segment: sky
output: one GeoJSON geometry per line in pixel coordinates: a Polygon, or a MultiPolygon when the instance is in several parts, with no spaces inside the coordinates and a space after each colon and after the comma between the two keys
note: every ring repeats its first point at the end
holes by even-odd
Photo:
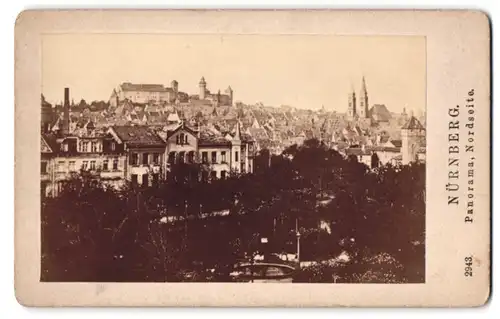
{"type": "Polygon", "coordinates": [[[49,102],[58,103],[63,100],[64,87],[69,87],[71,98],[76,102],[83,98],[89,102],[95,100],[108,100],[113,89],[123,82],[169,85],[175,78],[179,83],[179,90],[191,94],[199,94],[198,83],[201,77],[205,77],[208,89],[215,93],[220,89],[222,93],[230,85],[234,92],[234,100],[250,104],[258,102],[271,106],[288,105],[299,108],[319,109],[323,106],[330,111],[346,112],[349,92],[354,90],[359,97],[362,77],[365,76],[370,105],[383,103],[393,112],[401,112],[405,106],[408,111],[425,110],[426,96],[426,57],[425,38],[413,36],[345,36],[319,35],[185,35],[111,34],[59,34],[44,36],[42,40],[42,92],[49,102]]]}

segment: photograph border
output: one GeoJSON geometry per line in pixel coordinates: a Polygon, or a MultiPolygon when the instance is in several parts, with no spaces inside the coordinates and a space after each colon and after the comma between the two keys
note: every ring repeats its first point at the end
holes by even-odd
{"type": "Polygon", "coordinates": [[[269,10],[153,10],[63,10],[57,11],[23,11],[16,21],[15,101],[16,105],[15,186],[15,275],[16,297],[23,305],[42,306],[277,306],[299,307],[322,306],[476,306],[486,302],[489,295],[490,234],[489,163],[490,80],[490,29],[488,17],[479,11],[425,11],[269,10]],[[40,114],[33,116],[31,105],[40,103],[41,85],[41,35],[49,33],[98,33],[271,34],[305,34],[425,36],[427,53],[426,155],[427,159],[426,176],[427,193],[426,218],[426,284],[387,284],[296,284],[283,286],[279,284],[250,285],[209,283],[40,283],[40,246],[39,185],[32,182],[32,176],[39,176],[39,167],[32,162],[39,154],[39,128],[40,114]],[[477,178],[475,216],[479,221],[472,226],[464,225],[462,211],[448,208],[446,200],[447,158],[448,108],[463,102],[471,86],[477,92],[476,109],[481,114],[476,117],[476,156],[480,162],[476,169],[477,178]],[[463,280],[463,256],[472,253],[477,260],[474,280],[463,280]],[[457,237],[466,230],[471,234],[466,241],[457,237]],[[458,77],[457,70],[467,78],[458,77]]]}

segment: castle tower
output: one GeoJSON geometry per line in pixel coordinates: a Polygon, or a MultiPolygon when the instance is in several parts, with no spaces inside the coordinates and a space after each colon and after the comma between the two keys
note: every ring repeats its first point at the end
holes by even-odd
{"type": "Polygon", "coordinates": [[[221,98],[221,93],[219,89],[216,96],[216,106],[218,107],[220,106],[221,98]]]}
{"type": "Polygon", "coordinates": [[[350,118],[354,118],[356,115],[356,95],[353,87],[351,87],[351,91],[348,96],[348,117],[350,118]]]}
{"type": "Polygon", "coordinates": [[[171,87],[173,92],[173,99],[171,100],[176,100],[178,96],[178,82],[175,80],[174,79],[171,83],[171,87]]]}
{"type": "Polygon", "coordinates": [[[368,110],[369,106],[368,101],[368,97],[365,80],[364,76],[363,75],[362,81],[362,85],[360,93],[359,112],[359,116],[362,118],[367,118],[369,113],[368,110]]]}
{"type": "Polygon", "coordinates": [[[239,172],[241,171],[241,167],[240,163],[242,162],[241,159],[241,144],[242,146],[240,127],[239,118],[236,123],[236,127],[234,136],[232,140],[231,141],[231,170],[234,170],[235,172],[239,172]]]}
{"type": "Polygon", "coordinates": [[[199,85],[199,98],[200,100],[204,100],[206,97],[206,82],[203,76],[200,80],[199,85]]]}
{"type": "Polygon", "coordinates": [[[229,96],[229,105],[232,106],[233,104],[233,91],[231,87],[232,86],[228,86],[228,89],[227,87],[226,92],[229,96]]]}
{"type": "Polygon", "coordinates": [[[417,160],[417,156],[419,148],[423,144],[425,136],[425,129],[415,116],[411,116],[407,123],[401,128],[402,148],[401,147],[402,159],[402,164],[405,165],[409,163],[417,160]]]}

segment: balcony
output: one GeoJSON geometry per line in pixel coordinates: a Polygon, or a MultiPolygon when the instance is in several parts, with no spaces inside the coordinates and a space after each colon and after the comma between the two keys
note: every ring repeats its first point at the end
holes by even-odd
{"type": "Polygon", "coordinates": [[[121,170],[116,170],[110,169],[112,170],[101,170],[99,176],[103,179],[115,179],[124,178],[124,172],[121,170]]]}

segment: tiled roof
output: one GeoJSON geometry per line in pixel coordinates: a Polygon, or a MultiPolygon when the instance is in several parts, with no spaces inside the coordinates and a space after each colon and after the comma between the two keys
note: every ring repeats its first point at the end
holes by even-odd
{"type": "Polygon", "coordinates": [[[392,147],[378,146],[374,146],[366,149],[369,149],[370,151],[385,152],[391,152],[398,153],[402,150],[401,149],[397,147],[392,147]]]}
{"type": "Polygon", "coordinates": [[[402,147],[402,140],[392,140],[391,143],[396,147],[400,147],[398,148],[402,147]]]}
{"type": "Polygon", "coordinates": [[[371,155],[371,151],[367,149],[357,148],[348,148],[344,150],[347,155],[354,155],[358,156],[363,155],[371,155]]]}
{"type": "Polygon", "coordinates": [[[214,145],[223,146],[230,146],[231,142],[221,135],[209,134],[207,132],[203,132],[202,134],[201,132],[201,136],[198,141],[198,145],[203,146],[210,146],[214,145]]]}
{"type": "Polygon", "coordinates": [[[165,144],[163,140],[158,136],[154,130],[146,126],[113,126],[111,127],[118,137],[124,142],[131,146],[135,146],[139,147],[144,146],[164,146],[165,144]]]}
{"type": "Polygon", "coordinates": [[[120,88],[124,91],[133,91],[154,92],[164,92],[167,90],[166,89],[163,85],[159,84],[138,84],[126,83],[122,83],[120,88]]]}
{"type": "Polygon", "coordinates": [[[402,128],[402,129],[417,130],[425,130],[425,129],[420,122],[416,117],[412,116],[409,120],[402,128]]]}
{"type": "Polygon", "coordinates": [[[372,107],[369,111],[369,116],[375,120],[378,121],[388,122],[392,117],[391,114],[387,108],[384,104],[376,104],[372,106],[372,107]]]}

